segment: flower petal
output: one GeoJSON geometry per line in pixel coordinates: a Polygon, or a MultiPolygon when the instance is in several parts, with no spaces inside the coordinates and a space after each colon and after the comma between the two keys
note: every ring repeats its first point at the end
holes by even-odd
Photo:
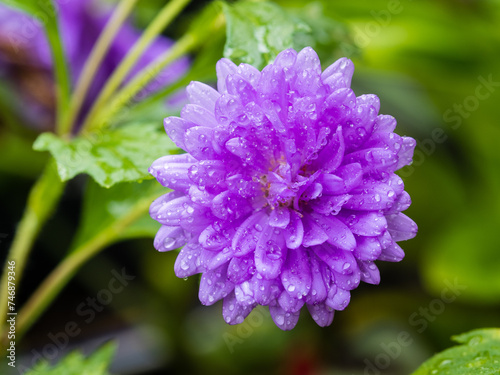
{"type": "Polygon", "coordinates": [[[200,263],[199,258],[201,251],[200,245],[195,244],[188,244],[182,248],[177,257],[174,265],[174,269],[176,276],[180,278],[184,278],[202,272],[202,268],[200,263]]]}
{"type": "Polygon", "coordinates": [[[304,234],[304,227],[302,221],[296,211],[291,210],[290,218],[290,222],[286,229],[285,235],[286,245],[289,249],[295,249],[300,246],[303,242],[304,234]]]}
{"type": "Polygon", "coordinates": [[[316,304],[307,304],[307,307],[311,316],[316,323],[321,327],[325,327],[330,325],[333,321],[334,315],[335,310],[324,303],[320,303],[316,304]]]}
{"type": "Polygon", "coordinates": [[[215,109],[215,104],[220,95],[218,92],[211,87],[205,84],[200,82],[193,81],[187,86],[186,90],[189,101],[193,104],[199,105],[207,110],[213,114],[215,109]]]}
{"type": "Polygon", "coordinates": [[[225,321],[229,324],[233,325],[242,323],[247,316],[248,316],[255,306],[256,305],[242,305],[238,304],[234,292],[230,292],[224,299],[223,302],[222,313],[225,321]]]}
{"type": "Polygon", "coordinates": [[[268,279],[272,279],[278,277],[281,271],[281,268],[287,255],[287,251],[283,234],[283,230],[271,227],[268,223],[266,223],[261,233],[256,246],[255,253],[255,263],[257,271],[263,276],[268,279]]]}
{"type": "Polygon", "coordinates": [[[374,262],[368,261],[358,261],[358,265],[361,272],[361,280],[367,283],[378,285],[380,282],[380,273],[377,267],[374,262]]]}
{"type": "Polygon", "coordinates": [[[316,213],[311,213],[310,216],[315,222],[324,232],[328,237],[327,242],[339,248],[339,249],[348,250],[352,251],[356,245],[356,241],[351,231],[342,221],[338,219],[334,216],[329,216],[323,215],[316,213]]]}
{"type": "Polygon", "coordinates": [[[285,291],[296,298],[301,299],[308,294],[311,288],[312,280],[311,270],[310,269],[307,254],[304,248],[301,247],[288,250],[288,254],[281,273],[281,280],[285,289],[285,291]]]}
{"type": "Polygon", "coordinates": [[[207,305],[211,305],[225,297],[234,289],[234,285],[227,277],[227,264],[213,270],[204,272],[201,278],[199,290],[199,298],[202,304],[207,305]]]}
{"type": "Polygon", "coordinates": [[[162,225],[162,226],[157,233],[154,240],[154,246],[157,250],[162,252],[172,250],[178,248],[182,246],[186,243],[186,238],[184,234],[184,230],[177,226],[168,226],[162,225]]]}
{"type": "Polygon", "coordinates": [[[418,230],[418,228],[415,222],[403,213],[399,213],[394,215],[386,215],[386,218],[388,226],[388,230],[392,237],[393,241],[401,241],[410,239],[415,237],[418,230]]]}
{"type": "Polygon", "coordinates": [[[283,308],[278,305],[273,306],[269,306],[269,310],[272,318],[275,324],[281,329],[285,331],[293,329],[297,323],[300,315],[300,311],[293,313],[286,312],[283,308]]]}

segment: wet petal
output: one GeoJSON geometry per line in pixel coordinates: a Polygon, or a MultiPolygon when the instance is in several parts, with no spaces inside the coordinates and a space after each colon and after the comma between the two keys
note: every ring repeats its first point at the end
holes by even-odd
{"type": "Polygon", "coordinates": [[[311,316],[316,323],[321,327],[325,327],[330,325],[333,321],[334,315],[335,310],[324,303],[320,303],[316,304],[307,304],[307,307],[311,316]]]}
{"type": "Polygon", "coordinates": [[[202,304],[207,305],[211,305],[225,297],[234,289],[234,285],[227,277],[227,264],[213,270],[204,272],[201,278],[199,290],[199,298],[202,304]]]}
{"type": "Polygon", "coordinates": [[[301,299],[308,294],[311,288],[312,278],[311,271],[309,265],[307,254],[304,248],[300,247],[296,249],[290,249],[281,273],[281,280],[286,291],[292,296],[296,298],[301,299]]]}
{"type": "Polygon", "coordinates": [[[380,273],[377,267],[374,262],[366,261],[358,261],[358,265],[361,272],[361,280],[367,283],[378,285],[380,282],[380,273]]]}
{"type": "Polygon", "coordinates": [[[286,229],[285,236],[286,244],[289,249],[295,249],[301,245],[303,241],[304,235],[304,227],[302,221],[296,211],[292,210],[290,216],[290,222],[286,229]]]}
{"type": "Polygon", "coordinates": [[[256,246],[255,255],[255,263],[257,271],[263,276],[268,279],[272,279],[278,277],[281,271],[281,268],[287,255],[287,249],[285,245],[285,240],[283,234],[283,230],[271,227],[268,223],[266,223],[261,233],[256,246]]]}
{"type": "Polygon", "coordinates": [[[269,224],[273,227],[281,228],[283,229],[287,227],[290,221],[290,212],[288,208],[286,207],[278,207],[273,210],[272,210],[270,215],[269,218],[269,224]]]}
{"type": "Polygon", "coordinates": [[[382,234],[387,228],[387,222],[385,218],[381,213],[375,212],[369,212],[365,213],[354,211],[346,211],[341,211],[337,217],[343,221],[348,226],[352,233],[362,236],[369,236],[373,237],[382,234]]]}
{"type": "Polygon", "coordinates": [[[234,292],[232,292],[224,298],[222,312],[225,322],[232,325],[242,323],[247,316],[248,316],[255,306],[253,305],[242,305],[238,304],[234,292]]]}
{"type": "Polygon", "coordinates": [[[305,302],[304,301],[303,299],[299,299],[298,297],[291,296],[287,291],[283,291],[279,297],[278,300],[278,304],[282,307],[285,312],[292,313],[298,312],[303,306],[305,302]]]}
{"type": "Polygon", "coordinates": [[[273,306],[269,306],[269,310],[272,318],[275,323],[280,329],[285,330],[290,330],[294,328],[298,321],[300,314],[300,310],[294,313],[290,313],[286,312],[283,308],[278,305],[273,306]]]}
{"type": "Polygon", "coordinates": [[[177,257],[174,266],[175,275],[180,278],[183,278],[202,272],[202,268],[200,263],[199,258],[201,252],[201,248],[196,244],[188,244],[182,248],[177,257]]]}
{"type": "Polygon", "coordinates": [[[328,237],[327,242],[341,249],[346,250],[352,250],[356,247],[356,242],[352,232],[343,222],[335,217],[330,215],[329,216],[313,213],[310,216],[314,221],[324,232],[328,237]]]}
{"type": "Polygon", "coordinates": [[[206,109],[213,114],[214,113],[216,100],[220,97],[219,93],[211,87],[207,85],[200,82],[193,81],[186,87],[187,94],[189,101],[193,104],[198,105],[206,109]]]}
{"type": "Polygon", "coordinates": [[[394,215],[387,215],[386,218],[388,226],[388,230],[392,237],[394,241],[401,241],[410,239],[415,237],[418,230],[418,228],[415,222],[403,213],[399,213],[394,215]]]}
{"type": "Polygon", "coordinates": [[[258,237],[262,231],[268,220],[268,216],[266,215],[264,211],[258,211],[247,218],[238,228],[233,238],[232,243],[232,247],[235,251],[235,256],[242,256],[248,253],[256,248],[258,237]]]}
{"type": "Polygon", "coordinates": [[[237,66],[233,62],[226,58],[223,58],[218,61],[216,65],[217,83],[219,93],[223,94],[227,92],[226,83],[226,79],[229,74],[235,74],[237,71],[237,66]]]}
{"type": "Polygon", "coordinates": [[[344,310],[348,305],[350,301],[350,292],[346,290],[336,287],[332,287],[329,292],[328,297],[325,302],[325,304],[333,309],[340,311],[344,310]]]}
{"type": "Polygon", "coordinates": [[[357,245],[353,252],[354,256],[359,259],[362,260],[372,261],[377,259],[380,254],[382,249],[379,240],[375,237],[356,236],[357,245]]]}
{"type": "Polygon", "coordinates": [[[177,226],[168,226],[162,225],[162,226],[157,233],[154,240],[154,246],[157,250],[162,252],[172,250],[178,248],[182,246],[186,243],[186,238],[184,234],[184,230],[177,226]]]}

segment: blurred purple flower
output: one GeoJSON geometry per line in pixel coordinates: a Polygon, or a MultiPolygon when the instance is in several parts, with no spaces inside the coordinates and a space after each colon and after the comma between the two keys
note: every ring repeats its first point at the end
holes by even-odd
{"type": "MultiPolygon", "coordinates": [[[[53,122],[52,61],[50,49],[41,24],[29,16],[0,4],[0,74],[10,79],[16,80],[24,96],[32,105],[30,109],[34,123],[40,123],[39,116],[44,116],[48,122],[53,122]]],[[[93,47],[111,15],[109,8],[104,8],[93,0],[56,0],[62,41],[69,67],[73,84],[76,82],[93,47]]],[[[125,22],[112,43],[107,54],[94,78],[85,103],[83,112],[88,109],[108,78],[140,36],[140,32],[134,28],[130,22],[125,22]]],[[[159,75],[141,94],[143,96],[173,82],[186,72],[188,65],[188,60],[184,58],[176,61],[163,71],[159,75]]],[[[128,78],[129,79],[171,47],[174,43],[166,37],[158,37],[144,53],[135,66],[128,78]]]]}
{"type": "Polygon", "coordinates": [[[418,230],[416,224],[402,213],[411,203],[402,181],[394,172],[412,161],[415,140],[395,134],[396,121],[392,116],[378,114],[380,103],[376,95],[356,96],[349,87],[354,68],[350,60],[342,58],[322,72],[318,56],[312,48],[306,48],[298,53],[292,49],[281,52],[273,63],[260,71],[245,63],[237,66],[225,58],[217,63],[218,91],[198,82],[192,82],[186,90],[191,103],[182,108],[181,117],[165,118],[165,128],[170,137],[186,154],[164,156],[153,163],[149,171],[164,186],[175,190],[152,202],[150,216],[162,224],[153,244],[160,251],[171,250],[184,245],[175,262],[175,274],[182,278],[202,272],[199,294],[200,301],[208,306],[223,298],[223,317],[228,324],[240,324],[256,305],[268,305],[275,324],[283,330],[293,329],[304,303],[319,326],[331,325],[335,310],[344,310],[350,300],[350,291],[356,288],[361,281],[377,285],[381,281],[375,260],[398,262],[405,254],[396,242],[413,238],[418,230]]]}

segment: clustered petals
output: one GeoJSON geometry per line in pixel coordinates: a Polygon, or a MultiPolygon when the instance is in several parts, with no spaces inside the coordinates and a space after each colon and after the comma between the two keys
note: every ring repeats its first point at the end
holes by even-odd
{"type": "Polygon", "coordinates": [[[268,306],[275,324],[284,331],[294,328],[304,305],[319,326],[331,325],[335,310],[344,310],[349,303],[352,291],[363,281],[372,285],[381,282],[376,260],[398,262],[405,256],[396,242],[413,238],[418,230],[416,224],[401,212],[409,207],[411,201],[396,170],[411,163],[415,140],[392,133],[397,123],[393,117],[379,114],[380,104],[377,95],[363,95],[356,97],[350,86],[354,65],[348,58],[341,58],[322,72],[319,59],[314,50],[308,47],[297,53],[294,49],[282,51],[272,63],[260,71],[247,64],[237,66],[225,58],[217,63],[217,90],[198,82],[193,82],[186,88],[190,103],[182,110],[181,117],[165,118],[165,129],[170,137],[186,154],[164,156],[153,163],[149,171],[164,186],[175,190],[159,198],[151,206],[150,215],[162,225],[153,244],[161,252],[183,246],[175,264],[176,275],[180,278],[202,273],[199,294],[200,301],[207,306],[223,299],[222,313],[227,324],[239,324],[258,305],[268,306]]]}

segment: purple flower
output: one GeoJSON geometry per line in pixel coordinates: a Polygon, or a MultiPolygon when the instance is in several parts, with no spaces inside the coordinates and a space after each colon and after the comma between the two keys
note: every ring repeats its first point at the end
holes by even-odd
{"type": "MultiPolygon", "coordinates": [[[[54,100],[52,90],[52,59],[49,45],[41,24],[29,16],[0,4],[0,74],[17,81],[25,100],[31,104],[31,120],[40,125],[40,116],[45,118],[42,122],[53,123],[53,110],[54,100]]],[[[56,0],[62,41],[73,83],[79,78],[86,61],[111,15],[110,11],[98,6],[97,2],[90,0],[56,0]]],[[[89,108],[106,81],[140,36],[140,32],[135,29],[130,22],[125,22],[114,39],[92,83],[84,107],[84,112],[89,108]]],[[[143,96],[173,82],[186,72],[188,67],[188,60],[184,58],[175,62],[165,69],[141,94],[143,96]]],[[[158,37],[144,53],[135,66],[128,78],[131,78],[172,46],[174,42],[164,37],[158,37]]]]}
{"type": "Polygon", "coordinates": [[[260,71],[247,64],[237,66],[225,58],[217,63],[218,91],[194,81],[186,88],[191,102],[182,109],[181,118],[171,117],[165,119],[165,128],[170,137],[186,154],[164,156],[153,163],[149,171],[164,186],[174,190],[152,202],[150,216],[162,224],[153,244],[161,252],[183,246],[175,262],[175,274],[182,278],[202,272],[199,294],[200,301],[208,306],[223,298],[223,317],[228,324],[240,324],[256,305],[268,305],[275,324],[283,330],[292,329],[298,321],[300,310],[305,305],[319,326],[331,325],[335,310],[344,310],[350,300],[350,292],[362,281],[378,285],[380,277],[375,260],[399,262],[405,254],[396,242],[413,238],[418,230],[416,224],[402,213],[411,203],[402,181],[394,172],[411,162],[415,140],[392,133],[397,123],[392,116],[378,114],[380,103],[376,95],[356,96],[349,87],[354,69],[353,63],[346,58],[341,58],[322,72],[318,56],[312,48],[306,48],[298,53],[292,49],[281,52],[274,62],[260,71]]]}

